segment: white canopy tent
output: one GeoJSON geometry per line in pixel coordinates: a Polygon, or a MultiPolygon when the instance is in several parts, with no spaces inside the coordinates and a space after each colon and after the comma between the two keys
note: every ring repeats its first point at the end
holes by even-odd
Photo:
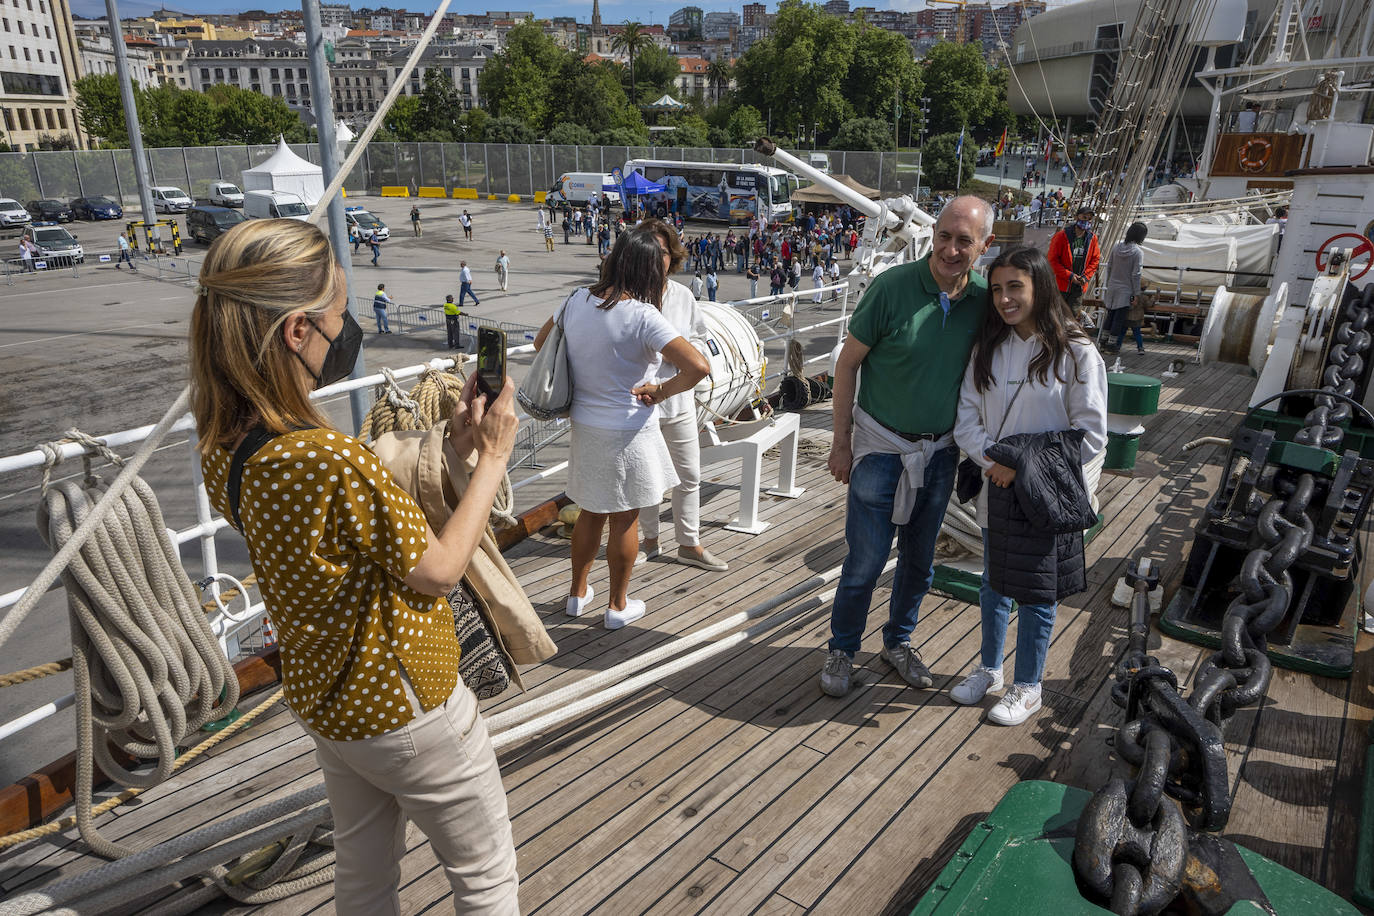
{"type": "Polygon", "coordinates": [[[321,167],[311,163],[292,152],[283,139],[279,138],[279,147],[273,155],[255,167],[242,171],[242,187],[243,191],[260,190],[289,192],[298,196],[308,206],[313,207],[323,195],[324,185],[321,167]]]}

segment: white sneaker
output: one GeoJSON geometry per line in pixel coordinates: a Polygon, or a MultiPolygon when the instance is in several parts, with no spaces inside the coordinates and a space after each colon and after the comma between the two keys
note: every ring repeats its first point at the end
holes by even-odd
{"type": "Polygon", "coordinates": [[[950,690],[950,697],[956,702],[963,705],[973,705],[979,703],[989,691],[1001,690],[1004,685],[1002,670],[978,666],[959,684],[950,690]]]}
{"type": "Polygon", "coordinates": [[[1022,724],[1041,708],[1041,685],[1014,684],[988,712],[988,719],[995,724],[1013,726],[1022,724]]]}
{"type": "Polygon", "coordinates": [[[638,599],[628,599],[625,609],[615,610],[608,607],[604,615],[604,624],[606,628],[612,630],[621,628],[643,617],[646,610],[645,602],[638,599]]]}
{"type": "Polygon", "coordinates": [[[594,596],[594,590],[588,582],[585,596],[580,597],[572,596],[568,596],[565,612],[566,616],[578,617],[585,613],[594,596]]]}

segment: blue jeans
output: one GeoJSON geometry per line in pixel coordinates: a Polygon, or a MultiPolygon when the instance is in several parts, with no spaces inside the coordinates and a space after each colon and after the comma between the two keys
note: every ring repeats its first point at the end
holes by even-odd
{"type": "Polygon", "coordinates": [[[847,552],[833,603],[829,649],[841,649],[853,658],[860,646],[876,582],[890,553],[895,528],[897,536],[898,560],[893,581],[888,623],[883,628],[883,644],[890,648],[909,640],[918,620],[920,604],[931,585],[936,541],[954,483],[958,451],[953,445],[934,454],[927,465],[924,484],[917,494],[910,521],[898,527],[891,520],[897,484],[904,470],[900,456],[893,454],[867,454],[851,471],[845,529],[847,552]]]}
{"type": "Polygon", "coordinates": [[[374,313],[376,320],[378,333],[390,333],[389,323],[387,317],[387,308],[374,306],[374,313]]]}
{"type": "MultiPolygon", "coordinates": [[[[1014,683],[1031,685],[1040,684],[1057,611],[1057,603],[1037,605],[1017,603],[1018,625],[1014,683]]],[[[1013,600],[994,591],[990,586],[985,562],[979,600],[982,618],[981,665],[999,671],[1003,665],[1005,637],[1013,600]]],[[[987,550],[987,532],[984,528],[983,535],[985,557],[987,550]]]]}
{"type": "Polygon", "coordinates": [[[460,306],[465,303],[466,297],[471,297],[475,305],[479,305],[480,302],[473,291],[469,282],[462,282],[460,285],[460,293],[458,303],[460,306]]]}

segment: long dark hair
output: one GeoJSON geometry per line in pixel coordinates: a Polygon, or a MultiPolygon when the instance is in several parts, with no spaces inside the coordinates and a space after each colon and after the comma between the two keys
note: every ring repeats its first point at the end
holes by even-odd
{"type": "MultiPolygon", "coordinates": [[[[1041,350],[1029,363],[1027,377],[1035,376],[1042,385],[1047,384],[1051,370],[1060,383],[1069,381],[1059,375],[1063,356],[1069,353],[1071,340],[1088,341],[1087,337],[1058,289],[1053,271],[1044,253],[1030,246],[1018,246],[1002,251],[989,267],[986,275],[990,282],[998,268],[1009,267],[1026,272],[1031,277],[1033,306],[1033,334],[1042,344],[1041,350]]],[[[1013,330],[1002,318],[994,303],[988,308],[974,350],[973,359],[975,387],[982,393],[996,382],[991,370],[992,354],[1013,330]]]]}
{"type": "Polygon", "coordinates": [[[622,234],[602,264],[599,281],[589,289],[591,295],[602,300],[598,308],[609,309],[626,296],[660,308],[666,276],[663,260],[663,249],[656,233],[630,231],[622,234]]]}

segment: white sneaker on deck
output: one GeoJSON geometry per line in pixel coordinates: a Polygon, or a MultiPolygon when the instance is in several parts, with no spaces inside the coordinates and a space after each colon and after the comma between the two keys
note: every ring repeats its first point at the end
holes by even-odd
{"type": "Polygon", "coordinates": [[[995,724],[1013,726],[1022,724],[1041,708],[1041,685],[1013,684],[998,702],[988,711],[988,719],[995,724]]]}
{"type": "Polygon", "coordinates": [[[593,589],[588,582],[585,595],[581,597],[571,596],[568,597],[565,611],[566,616],[577,617],[585,613],[594,595],[593,589]]]}
{"type": "Polygon", "coordinates": [[[645,602],[638,599],[628,599],[625,608],[621,610],[607,608],[604,617],[604,624],[607,629],[619,629],[643,617],[646,610],[645,602]]]}
{"type": "Polygon", "coordinates": [[[1002,670],[978,666],[959,684],[950,690],[950,697],[956,702],[963,705],[973,705],[979,703],[988,692],[1003,689],[1004,681],[1002,670]]]}

